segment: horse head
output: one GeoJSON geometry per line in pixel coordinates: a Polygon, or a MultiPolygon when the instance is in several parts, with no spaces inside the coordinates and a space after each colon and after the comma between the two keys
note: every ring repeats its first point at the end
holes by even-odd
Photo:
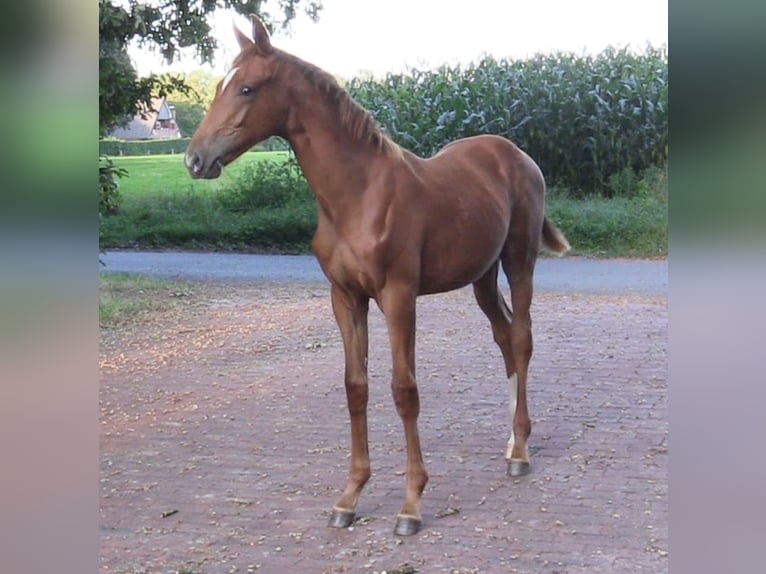
{"type": "Polygon", "coordinates": [[[192,178],[212,179],[219,176],[224,167],[259,142],[270,136],[280,134],[287,118],[287,106],[276,75],[277,61],[277,50],[273,49],[267,29],[257,16],[252,15],[252,39],[244,34],[235,25],[235,33],[241,50],[228,73],[218,84],[213,102],[189,144],[185,156],[185,164],[192,178]]]}

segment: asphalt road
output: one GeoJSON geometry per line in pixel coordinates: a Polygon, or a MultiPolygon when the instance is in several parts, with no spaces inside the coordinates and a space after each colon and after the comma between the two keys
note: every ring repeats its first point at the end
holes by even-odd
{"type": "MultiPolygon", "coordinates": [[[[313,283],[326,281],[315,258],[310,255],[269,255],[213,253],[127,251],[113,251],[101,254],[100,259],[105,265],[99,265],[101,273],[129,273],[153,277],[187,280],[313,283]]],[[[535,287],[538,292],[568,292],[577,293],[666,295],[668,285],[668,260],[587,259],[572,257],[558,258],[541,258],[538,262],[535,275],[535,287]]]]}

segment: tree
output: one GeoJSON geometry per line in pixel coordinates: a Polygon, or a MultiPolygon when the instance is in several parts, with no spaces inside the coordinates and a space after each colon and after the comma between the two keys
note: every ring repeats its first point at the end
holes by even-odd
{"type": "Polygon", "coordinates": [[[232,9],[241,14],[257,13],[272,31],[276,24],[286,29],[301,7],[313,20],[317,21],[322,5],[320,0],[240,0],[99,0],[99,127],[101,136],[130,119],[143,105],[151,107],[151,96],[164,96],[173,92],[188,93],[189,89],[182,76],[154,75],[139,79],[127,53],[128,44],[135,39],[142,45],[158,50],[167,63],[171,63],[178,57],[180,48],[193,47],[200,62],[211,62],[217,45],[207,18],[217,9],[232,9]],[[275,12],[269,11],[267,5],[275,6],[275,12]]]}
{"type": "Polygon", "coordinates": [[[190,137],[195,133],[197,128],[201,123],[204,117],[207,108],[201,104],[197,104],[184,101],[174,102],[171,103],[175,106],[176,112],[176,122],[183,137],[190,137]]]}
{"type": "Polygon", "coordinates": [[[191,89],[191,93],[187,94],[174,94],[172,100],[175,105],[181,102],[201,105],[207,109],[210,105],[215,95],[218,82],[223,78],[206,70],[198,69],[184,75],[185,82],[191,89]]]}
{"type": "Polygon", "coordinates": [[[185,83],[190,89],[190,93],[174,93],[168,100],[176,107],[176,120],[183,136],[188,137],[194,133],[201,122],[214,97],[217,83],[222,78],[204,70],[196,70],[183,76],[185,83]]]}
{"type": "MultiPolygon", "coordinates": [[[[193,0],[99,0],[99,137],[103,137],[115,127],[126,124],[141,109],[151,109],[151,97],[164,97],[171,93],[190,95],[191,89],[182,76],[155,75],[140,79],[130,60],[127,49],[130,42],[137,38],[139,45],[157,49],[168,64],[177,58],[181,48],[196,47],[196,55],[200,62],[211,62],[217,45],[207,18],[217,9],[232,9],[241,14],[257,13],[272,32],[276,24],[285,29],[295,17],[300,7],[316,22],[322,7],[322,0],[193,0]]],[[[124,173],[116,169],[107,158],[99,162],[100,200],[100,215],[105,215],[118,209],[117,178],[124,173]]]]}

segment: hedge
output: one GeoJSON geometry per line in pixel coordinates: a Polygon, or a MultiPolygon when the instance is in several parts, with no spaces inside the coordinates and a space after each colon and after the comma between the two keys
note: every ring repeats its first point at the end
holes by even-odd
{"type": "MultiPolygon", "coordinates": [[[[180,154],[184,153],[191,138],[183,138],[159,140],[133,140],[103,139],[99,141],[99,156],[132,156],[151,155],[180,154]]],[[[280,138],[270,138],[252,148],[256,151],[266,151],[285,150],[289,148],[288,144],[280,138]]]]}

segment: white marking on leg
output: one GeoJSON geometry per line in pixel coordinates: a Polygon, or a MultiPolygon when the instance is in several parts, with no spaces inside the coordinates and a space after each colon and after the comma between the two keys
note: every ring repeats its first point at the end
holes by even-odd
{"type": "Polygon", "coordinates": [[[222,82],[220,92],[223,93],[227,86],[229,84],[233,77],[236,73],[238,71],[239,67],[234,67],[227,73],[222,82]]]}
{"type": "Polygon", "coordinates": [[[513,428],[518,397],[518,382],[517,375],[515,372],[509,379],[509,407],[511,418],[511,433],[507,445],[505,458],[509,460],[511,459],[513,449],[515,442],[515,436],[513,428]]]}

